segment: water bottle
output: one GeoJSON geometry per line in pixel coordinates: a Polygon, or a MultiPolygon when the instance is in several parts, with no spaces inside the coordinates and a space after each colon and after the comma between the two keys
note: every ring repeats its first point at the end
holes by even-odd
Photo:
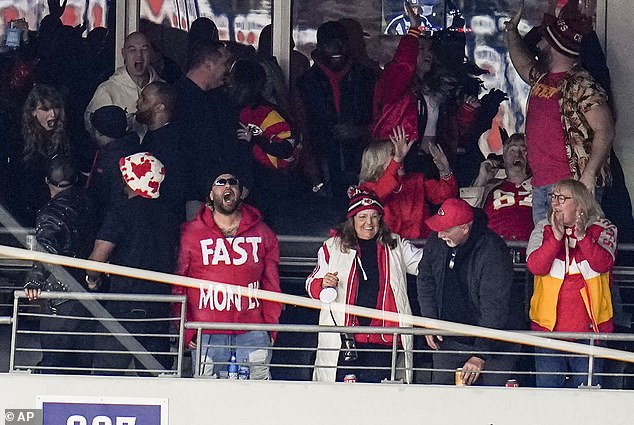
{"type": "Polygon", "coordinates": [[[248,364],[248,359],[244,359],[240,364],[239,366],[238,377],[239,380],[246,380],[250,379],[250,370],[248,364]]]}
{"type": "Polygon", "coordinates": [[[239,370],[239,366],[236,360],[236,355],[234,351],[231,356],[229,365],[228,366],[228,379],[238,380],[239,370]]]}

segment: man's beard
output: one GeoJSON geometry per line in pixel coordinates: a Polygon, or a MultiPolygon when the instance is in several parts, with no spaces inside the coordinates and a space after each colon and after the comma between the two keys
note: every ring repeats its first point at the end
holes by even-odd
{"type": "Polygon", "coordinates": [[[218,198],[214,197],[213,202],[213,207],[215,211],[221,214],[226,216],[231,215],[238,209],[241,203],[240,199],[238,199],[232,204],[228,207],[224,205],[222,196],[218,198]]]}
{"type": "Polygon", "coordinates": [[[148,109],[144,111],[138,111],[135,113],[135,117],[136,121],[142,124],[147,125],[151,122],[152,114],[151,109],[148,109]]]}
{"type": "Polygon", "coordinates": [[[537,59],[537,63],[536,67],[539,72],[544,73],[549,73],[551,69],[552,63],[552,53],[548,50],[544,49],[540,49],[538,53],[537,59]]]}

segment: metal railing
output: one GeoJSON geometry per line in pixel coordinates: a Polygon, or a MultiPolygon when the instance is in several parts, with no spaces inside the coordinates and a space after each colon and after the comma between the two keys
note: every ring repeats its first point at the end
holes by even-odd
{"type": "MultiPolygon", "coordinates": [[[[407,319],[414,325],[432,328],[437,330],[415,329],[407,328],[396,331],[402,333],[412,333],[419,336],[427,334],[442,335],[440,330],[451,331],[455,334],[460,333],[473,337],[490,337],[496,339],[506,339],[515,343],[530,344],[569,351],[592,356],[596,355],[628,362],[634,362],[634,354],[627,352],[620,352],[599,347],[572,348],[573,344],[534,337],[545,335],[541,333],[512,333],[468,326],[424,318],[411,317],[407,319]]],[[[53,263],[72,267],[85,268],[105,273],[120,274],[155,281],[198,288],[200,284],[208,285],[216,283],[202,280],[118,266],[106,263],[101,263],[12,248],[2,247],[2,252],[11,257],[53,263]]],[[[303,308],[320,308],[321,304],[316,300],[285,294],[272,293],[259,290],[257,296],[261,298],[290,305],[297,305],[303,308]]],[[[177,348],[178,354],[178,364],[175,368],[175,375],[181,372],[183,360],[182,340],[184,309],[184,304],[181,304],[181,323],[177,348]]],[[[13,303],[14,313],[14,342],[18,334],[18,314],[28,314],[20,311],[19,299],[23,297],[22,291],[16,291],[14,295],[17,299],[13,303]]],[[[591,333],[587,338],[602,339],[613,341],[632,341],[632,334],[623,334],[600,336],[591,333]]],[[[353,306],[348,306],[350,310],[358,309],[351,313],[369,317],[388,314],[369,309],[364,309],[353,306]]],[[[616,267],[615,274],[623,272],[623,282],[631,282],[634,275],[634,269],[616,267]]],[[[119,298],[120,294],[77,294],[90,299],[98,299],[104,300],[110,297],[119,298]]],[[[303,347],[295,348],[278,345],[272,349],[277,352],[284,350],[314,351],[315,347],[303,347]]],[[[293,325],[287,329],[281,325],[274,329],[289,333],[302,332],[301,325],[293,325]]],[[[54,294],[47,293],[41,298],[52,297],[70,298],[71,293],[54,294]]],[[[315,328],[310,332],[338,332],[337,328],[327,327],[329,329],[321,328],[315,328]]],[[[314,258],[306,256],[307,262],[295,268],[310,267],[314,264],[314,258]]],[[[415,353],[422,355],[429,355],[431,351],[417,347],[415,353]]],[[[430,368],[423,367],[419,368],[415,365],[413,372],[429,372],[430,368]]],[[[296,368],[310,369],[314,366],[308,361],[296,368]]],[[[386,333],[385,329],[371,329],[366,333],[386,333]]],[[[587,335],[569,334],[564,338],[579,338],[587,335]]],[[[395,376],[399,371],[394,361],[396,370],[390,372],[390,376],[395,376]]],[[[315,255],[316,249],[310,247],[310,255],[315,255]]],[[[534,375],[534,371],[526,370],[525,375],[534,375]]],[[[203,324],[207,327],[219,326],[219,324],[203,324]]],[[[11,347],[11,355],[15,354],[15,346],[11,347]]],[[[130,352],[137,352],[141,351],[131,347],[130,352]]],[[[590,378],[594,374],[593,370],[588,370],[590,378]]],[[[288,267],[288,263],[282,262],[281,267],[288,267]]],[[[145,370],[159,370],[155,368],[145,367],[145,370]]],[[[23,365],[17,365],[12,362],[11,368],[23,365]]],[[[117,331],[109,330],[109,333],[117,334],[117,331]]],[[[620,374],[629,378],[632,374],[620,374]]],[[[31,316],[34,321],[40,318],[31,316]]],[[[286,275],[282,273],[283,278],[286,279],[286,275]]],[[[550,338],[555,334],[548,334],[550,338]]],[[[352,331],[360,329],[355,327],[352,331]]],[[[302,253],[298,253],[299,259],[302,253]]],[[[236,327],[234,323],[230,326],[236,327]]]]}
{"type": "Polygon", "coordinates": [[[20,302],[25,296],[22,291],[14,291],[13,317],[3,321],[12,325],[9,371],[29,371],[37,373],[46,373],[50,372],[65,373],[120,374],[130,373],[179,376],[182,369],[183,348],[182,346],[186,297],[169,295],[115,294],[64,292],[42,292],[37,301],[45,304],[41,312],[30,311],[20,302]],[[136,368],[99,368],[66,364],[43,365],[38,363],[39,355],[83,355],[91,358],[98,355],[113,356],[125,356],[135,360],[136,368]],[[168,312],[172,304],[179,304],[179,315],[175,317],[113,317],[106,303],[105,307],[99,302],[114,303],[125,307],[125,303],[166,305],[168,312]],[[57,306],[60,301],[79,303],[86,314],[61,315],[56,312],[58,307],[49,308],[50,302],[54,302],[57,306]],[[166,333],[141,330],[132,332],[127,329],[131,323],[150,323],[165,324],[161,327],[169,329],[170,325],[179,323],[166,333]],[[150,339],[169,340],[169,344],[160,344],[176,347],[175,351],[147,351],[143,344],[150,339]],[[54,336],[64,336],[70,346],[49,346],[41,341],[45,338],[48,342],[54,336]],[[74,347],[79,338],[93,340],[92,348],[85,349],[74,347]],[[121,350],[103,350],[96,341],[106,342],[108,346],[117,345],[110,343],[109,339],[117,341],[121,350]],[[57,323],[52,329],[41,329],[39,323],[45,320],[57,323]],[[167,368],[156,359],[161,356],[171,359],[171,368],[167,368]]]}
{"type": "MultiPolygon", "coordinates": [[[[281,333],[301,333],[316,334],[321,332],[343,334],[389,334],[394,336],[393,343],[380,349],[357,349],[361,351],[378,352],[389,352],[391,356],[390,365],[373,369],[383,369],[390,378],[386,381],[403,382],[408,371],[423,377],[415,380],[415,383],[431,383],[430,374],[436,372],[456,373],[456,369],[435,369],[431,363],[431,354],[459,354],[485,357],[490,355],[515,357],[519,360],[523,358],[529,361],[537,357],[567,357],[588,358],[588,369],[584,372],[538,372],[533,369],[514,368],[509,370],[488,371],[485,366],[482,375],[495,374],[505,375],[524,382],[539,375],[585,376],[585,386],[596,386],[598,378],[634,378],[634,372],[594,372],[595,356],[570,353],[545,354],[522,351],[518,345],[507,351],[474,351],[432,350],[428,348],[413,348],[411,354],[427,356],[427,361],[415,363],[411,366],[406,366],[402,359],[405,350],[396,343],[398,335],[412,335],[416,337],[422,337],[426,335],[436,335],[454,337],[462,335],[454,333],[428,329],[400,327],[287,325],[186,322],[184,328],[196,330],[198,337],[205,331],[235,332],[264,331],[281,333]]],[[[252,347],[259,349],[268,349],[272,351],[274,361],[265,365],[278,370],[276,378],[283,379],[283,369],[303,369],[308,377],[314,368],[335,368],[338,366],[316,366],[312,363],[287,363],[274,360],[280,358],[276,354],[284,353],[286,358],[292,358],[295,352],[309,353],[312,359],[319,348],[315,346],[307,347],[275,346],[269,347],[252,347]]],[[[634,342],[634,334],[613,334],[548,332],[548,338],[564,340],[586,341],[591,345],[610,342],[634,342]]],[[[201,351],[210,346],[198,344],[192,355],[195,360],[194,376],[201,376],[199,371],[211,365],[201,360],[201,351]]],[[[520,331],[521,334],[544,337],[544,332],[536,332],[520,331]]],[[[345,369],[356,369],[353,365],[345,365],[345,369]]],[[[347,347],[341,347],[336,351],[343,353],[347,347]]],[[[228,361],[215,362],[221,365],[228,365],[228,361]]],[[[231,350],[235,350],[237,346],[226,346],[231,350]]]]}
{"type": "MultiPolygon", "coordinates": [[[[89,350],[40,348],[33,344],[33,339],[45,335],[56,335],[64,332],[43,332],[35,328],[21,325],[51,316],[44,313],[33,313],[20,308],[19,300],[24,296],[16,290],[13,317],[0,318],[0,324],[12,324],[12,336],[10,356],[10,371],[110,374],[144,374],[180,376],[182,371],[188,369],[184,361],[183,337],[185,329],[195,329],[199,338],[204,331],[218,331],[227,333],[253,331],[276,332],[280,335],[303,334],[315,335],[321,332],[338,333],[390,334],[396,337],[405,334],[421,338],[426,335],[459,336],[457,333],[428,329],[404,327],[396,328],[302,325],[282,325],[188,322],[184,321],[185,298],[181,296],[71,293],[42,293],[42,300],[70,299],[85,302],[88,310],[98,313],[91,317],[73,318],[79,320],[100,321],[114,326],[105,332],[82,332],[77,335],[88,337],[129,338],[155,337],[172,339],[175,350],[168,352],[146,352],[140,344],[136,346],[128,345],[125,354],[133,356],[168,355],[174,358],[174,367],[170,371],[154,367],[115,369],[80,368],[70,365],[43,367],[31,362],[19,360],[29,354],[46,352],[122,355],[121,351],[105,351],[96,346],[89,350]],[[125,320],[120,324],[118,319],[112,318],[96,301],[180,303],[180,317],[167,317],[163,319],[179,324],[178,328],[165,334],[128,333],[125,329],[125,320]]],[[[409,370],[416,376],[414,383],[431,383],[430,375],[435,372],[446,372],[455,373],[454,369],[434,369],[430,359],[433,353],[511,356],[529,361],[538,356],[550,356],[585,357],[589,358],[587,371],[574,373],[558,373],[562,375],[584,375],[586,384],[590,386],[596,383],[598,378],[604,379],[609,377],[616,379],[634,378],[634,373],[623,371],[605,371],[597,374],[594,369],[595,356],[571,353],[551,354],[539,354],[520,350],[518,345],[513,350],[484,352],[472,351],[435,351],[418,345],[411,351],[414,356],[423,356],[424,360],[406,366],[402,359],[405,350],[395,342],[380,350],[391,354],[391,363],[382,368],[389,377],[388,381],[401,382],[409,370]]],[[[295,346],[277,344],[270,347],[251,347],[255,349],[271,349],[273,360],[265,365],[272,369],[274,379],[284,379],[289,370],[301,371],[305,379],[309,379],[315,366],[312,361],[318,349],[316,344],[295,346]],[[300,357],[303,361],[284,361],[300,357]]],[[[597,341],[630,343],[634,341],[634,334],[556,333],[548,333],[549,338],[567,340],[586,340],[593,346],[597,341]]],[[[509,370],[486,371],[486,367],[482,374],[506,374],[524,383],[530,382],[531,378],[545,373],[522,367],[509,370]]],[[[191,354],[194,361],[193,376],[201,376],[200,371],[206,364],[201,362],[201,351],[209,346],[199,344],[191,354]]],[[[519,332],[526,335],[544,336],[544,332],[519,332]]],[[[215,362],[221,365],[229,362],[215,362]]],[[[356,368],[353,364],[348,369],[356,368]]]]}

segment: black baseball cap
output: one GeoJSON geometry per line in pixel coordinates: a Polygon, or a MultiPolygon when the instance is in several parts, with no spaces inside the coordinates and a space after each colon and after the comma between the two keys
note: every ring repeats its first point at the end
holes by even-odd
{"type": "Polygon", "coordinates": [[[127,127],[127,116],[125,111],[117,105],[108,105],[100,108],[93,112],[90,117],[90,121],[93,127],[105,136],[117,139],[122,137],[126,133],[127,127]]]}

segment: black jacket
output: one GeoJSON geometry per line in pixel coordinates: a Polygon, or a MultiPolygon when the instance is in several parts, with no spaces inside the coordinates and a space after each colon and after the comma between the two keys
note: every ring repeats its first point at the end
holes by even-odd
{"type": "Polygon", "coordinates": [[[155,130],[148,130],[143,139],[141,146],[142,150],[149,152],[161,161],[165,168],[165,177],[160,186],[160,192],[159,201],[168,204],[179,217],[184,219],[185,205],[186,198],[185,193],[187,185],[186,173],[187,169],[187,163],[184,151],[181,144],[179,128],[176,125],[169,123],[155,130]]]}
{"type": "MultiPolygon", "coordinates": [[[[516,329],[522,309],[520,305],[512,305],[513,266],[509,250],[504,241],[487,227],[487,218],[482,210],[474,209],[475,217],[469,238],[456,248],[455,264],[461,267],[460,279],[466,279],[470,307],[475,323],[468,324],[497,329],[516,329]]],[[[419,266],[417,281],[418,295],[422,316],[443,320],[443,286],[447,269],[447,259],[451,248],[433,232],[427,241],[424,254],[419,266]]],[[[498,347],[492,340],[477,338],[473,345],[476,350],[487,351],[498,347]]]]}
{"type": "Polygon", "coordinates": [[[102,221],[108,209],[113,205],[124,201],[127,197],[124,190],[125,186],[119,166],[119,160],[123,157],[142,151],[139,141],[138,135],[134,132],[128,132],[122,138],[112,141],[105,146],[99,149],[97,159],[92,169],[88,189],[102,221]]]}
{"type": "MultiPolygon", "coordinates": [[[[87,259],[92,249],[96,230],[96,223],[92,203],[85,190],[79,187],[70,187],[51,199],[37,214],[35,233],[36,239],[41,248],[48,253],[87,259]]],[[[38,287],[44,290],[66,290],[67,284],[58,285],[55,279],[48,279],[50,274],[48,270],[39,263],[35,263],[26,280],[31,283],[32,287],[38,287]]],[[[84,282],[84,270],[69,268],[69,273],[80,283],[84,282]]]]}
{"type": "Polygon", "coordinates": [[[188,78],[184,76],[173,85],[177,95],[177,100],[173,122],[178,126],[181,139],[181,145],[188,164],[188,187],[187,200],[205,200],[209,192],[214,178],[223,173],[234,173],[246,187],[251,187],[251,158],[250,145],[237,139],[238,117],[237,107],[225,92],[224,87],[204,91],[188,78]]]}
{"type": "Polygon", "coordinates": [[[300,129],[317,154],[327,161],[331,180],[335,184],[340,183],[347,189],[347,184],[356,184],[357,176],[360,166],[361,155],[369,133],[369,128],[372,123],[373,113],[373,97],[376,80],[374,73],[369,69],[353,63],[347,75],[342,78],[340,89],[340,108],[336,109],[332,88],[328,77],[316,62],[297,82],[297,93],[305,114],[304,128],[300,129]],[[350,124],[356,126],[367,126],[368,132],[353,139],[339,140],[335,137],[335,127],[339,124],[350,124]]]}

